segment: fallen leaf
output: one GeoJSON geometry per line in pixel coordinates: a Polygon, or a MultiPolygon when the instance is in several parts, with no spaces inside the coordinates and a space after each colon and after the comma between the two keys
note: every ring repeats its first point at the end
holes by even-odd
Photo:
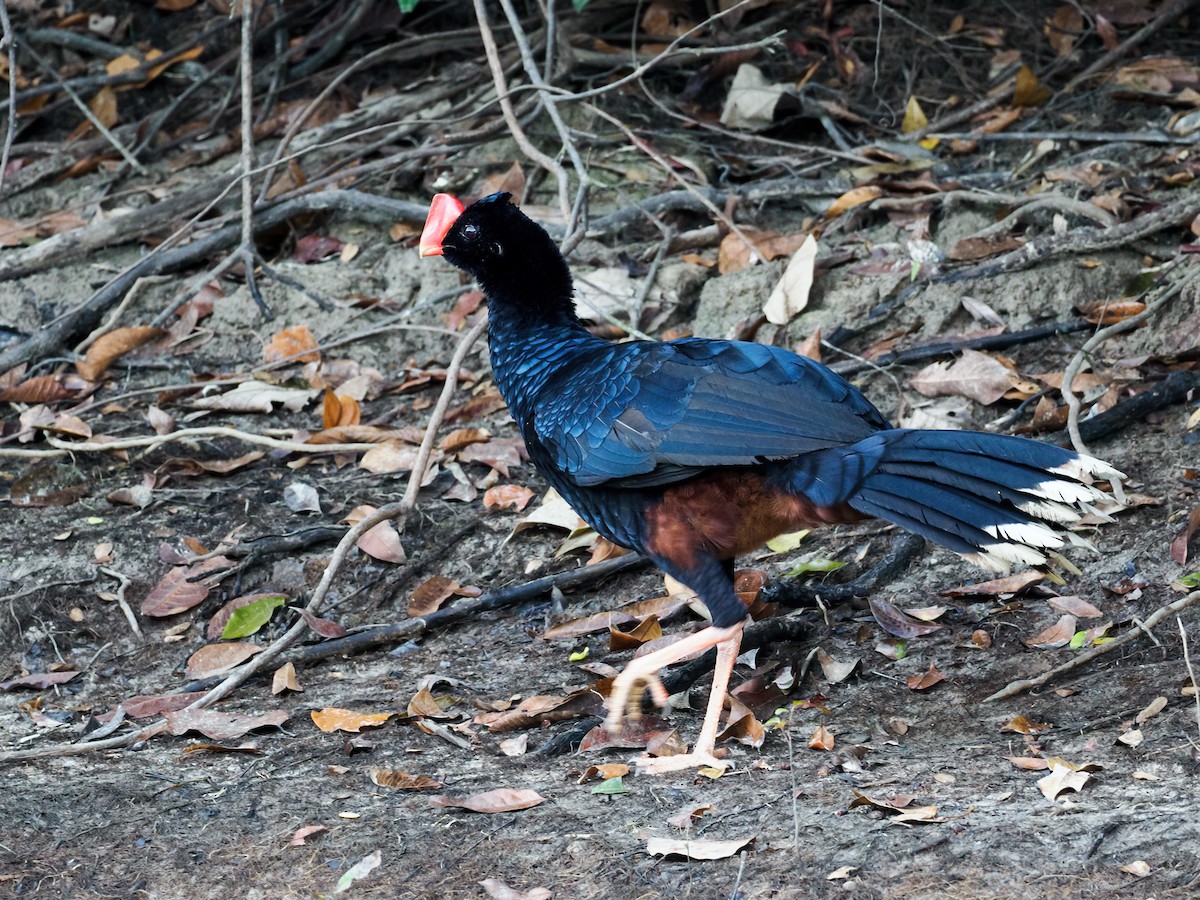
{"type": "Polygon", "coordinates": [[[725,100],[720,119],[722,125],[735,130],[760,131],[773,125],[775,107],[786,91],[784,85],[769,83],[759,68],[744,62],[738,67],[725,100]]]}
{"type": "Polygon", "coordinates": [[[906,639],[929,634],[939,630],[945,626],[922,622],[909,616],[889,601],[873,597],[868,602],[873,616],[878,624],[886,631],[896,637],[906,639]]]}
{"type": "Polygon", "coordinates": [[[302,692],[303,688],[299,682],[294,663],[288,662],[275,670],[272,677],[272,694],[277,695],[285,691],[302,692]]]}
{"type": "Polygon", "coordinates": [[[442,783],[425,775],[416,775],[398,770],[376,767],[370,767],[367,771],[369,778],[374,784],[385,787],[411,791],[433,790],[443,787],[442,783]]]}
{"type": "Polygon", "coordinates": [[[430,798],[430,805],[434,807],[453,808],[460,808],[479,813],[496,813],[527,809],[542,803],[546,799],[533,790],[501,788],[464,797],[454,797],[439,795],[430,798]]]}
{"type": "Polygon", "coordinates": [[[1076,620],[1074,616],[1068,614],[1063,616],[1053,625],[1034,636],[1023,640],[1024,644],[1029,647],[1039,649],[1053,649],[1063,647],[1069,644],[1076,631],[1076,620]]]}
{"type": "Polygon", "coordinates": [[[825,680],[831,684],[836,684],[846,679],[859,664],[859,659],[836,661],[822,648],[818,648],[816,657],[821,667],[825,680]]]}
{"type": "Polygon", "coordinates": [[[1013,100],[1013,105],[1017,107],[1027,107],[1038,106],[1046,102],[1052,95],[1052,91],[1040,83],[1035,73],[1027,66],[1021,65],[1016,73],[1013,100]]]}
{"type": "Polygon", "coordinates": [[[817,242],[810,234],[792,257],[780,281],[776,284],[764,306],[763,312],[768,321],[777,325],[785,325],[806,307],[814,279],[815,263],[818,250],[817,242]]]}
{"type": "Polygon", "coordinates": [[[299,364],[319,361],[320,355],[318,342],[307,325],[303,324],[287,328],[275,334],[263,349],[263,361],[268,364],[286,361],[293,364],[299,364]]]}
{"type": "Polygon", "coordinates": [[[488,878],[478,882],[492,900],[550,900],[552,893],[549,889],[541,887],[533,888],[528,891],[519,891],[512,888],[500,880],[493,878],[488,878]]]}
{"type": "Polygon", "coordinates": [[[863,185],[852,189],[836,198],[825,211],[824,215],[827,220],[835,218],[845,212],[862,204],[871,202],[884,194],[882,188],[876,185],[863,185]]]}
{"type": "Polygon", "coordinates": [[[1168,704],[1167,698],[1163,696],[1159,696],[1138,713],[1134,720],[1139,724],[1143,724],[1161,712],[1168,704]]]}
{"type": "Polygon", "coordinates": [[[499,748],[504,755],[510,757],[516,757],[524,755],[527,751],[528,747],[528,733],[523,733],[514,737],[500,741],[499,748]]]}
{"type": "Polygon", "coordinates": [[[288,711],[278,710],[258,715],[243,715],[203,709],[184,709],[164,712],[164,718],[170,733],[177,736],[190,731],[197,731],[214,740],[228,740],[236,738],[258,728],[282,726],[289,718],[288,711]]]}
{"type": "Polygon", "coordinates": [[[1002,731],[1011,731],[1022,734],[1029,735],[1037,735],[1047,730],[1050,726],[1046,724],[1033,722],[1023,715],[1017,715],[1008,720],[1001,728],[1002,731]]]}
{"type": "Polygon", "coordinates": [[[449,718],[443,707],[433,695],[429,687],[421,687],[407,705],[407,713],[410,717],[449,718]]]}
{"type": "Polygon", "coordinates": [[[484,494],[483,501],[485,508],[496,510],[514,510],[518,512],[523,511],[535,494],[530,488],[513,484],[491,486],[484,494]]]}
{"type": "Polygon", "coordinates": [[[262,651],[262,647],[255,644],[240,642],[213,644],[204,646],[195,651],[188,659],[185,670],[188,677],[192,679],[199,679],[226,673],[254,655],[262,651]]]}
{"type": "Polygon", "coordinates": [[[322,637],[334,639],[346,636],[347,630],[337,622],[317,616],[304,607],[293,606],[288,608],[296,612],[304,619],[307,626],[322,637]]]}
{"type": "Polygon", "coordinates": [[[424,616],[439,609],[446,600],[456,595],[461,586],[458,581],[442,576],[434,576],[417,586],[409,600],[407,606],[408,615],[414,618],[424,616]]]}
{"type": "Polygon", "coordinates": [[[667,819],[667,823],[681,829],[690,829],[691,824],[705,814],[715,809],[710,803],[702,802],[688,805],[667,819]]]}
{"type": "Polygon", "coordinates": [[[1140,877],[1146,877],[1152,872],[1151,867],[1143,860],[1136,860],[1128,864],[1120,866],[1120,871],[1140,877]]]}
{"type": "Polygon", "coordinates": [[[1074,770],[1056,761],[1050,767],[1050,773],[1037,781],[1038,788],[1045,797],[1052,801],[1065,791],[1069,790],[1079,792],[1091,777],[1088,772],[1080,770],[1074,770]]]}
{"type": "Polygon", "coordinates": [[[174,567],[165,574],[142,602],[140,610],[143,615],[151,617],[164,617],[191,609],[203,601],[212,589],[202,581],[205,574],[230,567],[232,563],[227,557],[216,556],[192,565],[174,567]]]}
{"type": "Polygon", "coordinates": [[[365,727],[373,727],[381,725],[393,716],[393,712],[375,713],[361,713],[339,708],[326,708],[319,710],[313,710],[310,714],[313,722],[323,732],[330,733],[337,731],[356,733],[365,727]]]}
{"type": "Polygon", "coordinates": [[[928,669],[925,673],[912,676],[906,679],[906,684],[909,689],[913,691],[922,691],[927,690],[940,682],[944,680],[945,676],[931,663],[928,669]]]}
{"type": "Polygon", "coordinates": [[[222,640],[243,638],[254,634],[270,620],[275,609],[286,604],[287,599],[284,595],[275,593],[239,597],[242,602],[235,606],[229,607],[228,621],[219,633],[222,640]]]}
{"type": "Polygon", "coordinates": [[[713,860],[729,858],[737,854],[754,840],[753,836],[729,840],[692,840],[671,838],[651,837],[647,839],[646,852],[651,855],[667,856],[676,855],[699,860],[713,860]]]}
{"type": "Polygon", "coordinates": [[[26,688],[40,690],[66,683],[76,677],[80,672],[71,670],[49,673],[32,673],[0,683],[0,689],[5,691],[26,688]]]}
{"type": "Polygon", "coordinates": [[[347,870],[338,880],[334,890],[335,894],[343,893],[351,888],[355,881],[363,879],[381,864],[382,860],[380,851],[374,851],[347,870]]]}
{"type": "Polygon", "coordinates": [[[1081,598],[1073,596],[1047,598],[1047,603],[1050,608],[1058,612],[1071,615],[1082,619],[1101,618],[1104,614],[1094,606],[1081,598]]]}
{"type": "Polygon", "coordinates": [[[1181,532],[1172,542],[1170,546],[1170,554],[1173,561],[1182,566],[1187,563],[1189,556],[1189,544],[1196,533],[1200,528],[1200,505],[1191,510],[1184,528],[1181,532]]]}
{"type": "Polygon", "coordinates": [[[992,356],[975,350],[966,349],[954,363],[936,362],[924,368],[910,380],[911,386],[924,396],[960,396],[969,398],[984,405],[989,405],[1000,400],[1012,386],[1015,376],[1013,372],[992,356]]]}
{"type": "Polygon", "coordinates": [[[276,403],[293,412],[300,411],[319,395],[320,391],[270,385],[263,382],[251,380],[238,385],[231,390],[218,395],[201,397],[187,401],[191,408],[228,412],[246,412],[271,413],[276,403]]]}
{"type": "Polygon", "coordinates": [[[329,830],[328,826],[320,825],[311,825],[302,827],[294,831],[289,841],[289,846],[302,846],[306,844],[306,839],[315,834],[329,830]]]}
{"type": "Polygon", "coordinates": [[[76,363],[76,369],[80,376],[88,381],[97,381],[106,369],[124,355],[166,334],[165,329],[149,326],[117,328],[102,335],[88,347],[85,357],[76,363]]]}
{"type": "Polygon", "coordinates": [[[835,736],[823,725],[818,725],[811,736],[808,741],[808,748],[813,750],[830,751],[834,749],[835,745],[835,736]]]}

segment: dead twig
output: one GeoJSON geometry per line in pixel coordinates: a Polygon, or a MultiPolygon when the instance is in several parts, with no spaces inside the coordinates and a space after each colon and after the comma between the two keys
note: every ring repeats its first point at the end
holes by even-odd
{"type": "Polygon", "coordinates": [[[144,638],[139,624],[126,598],[126,592],[131,583],[131,579],[122,573],[105,566],[100,566],[99,571],[117,580],[118,586],[115,598],[133,633],[140,639],[144,638]]]}
{"type": "Polygon", "coordinates": [[[1196,720],[1197,728],[1200,729],[1200,685],[1198,685],[1195,671],[1190,656],[1187,633],[1181,618],[1177,616],[1176,621],[1180,634],[1185,664],[1191,684],[1196,707],[1196,720]]]}
{"type": "MultiPolygon", "coordinates": [[[[1061,392],[1068,406],[1068,431],[1073,449],[1078,453],[1091,455],[1080,431],[1079,417],[1081,408],[1080,400],[1073,390],[1073,381],[1093,351],[1110,337],[1131,330],[1154,315],[1167,303],[1184,290],[1195,278],[1195,274],[1179,279],[1170,285],[1142,311],[1096,332],[1078,350],[1064,371],[1061,392]]],[[[1177,265],[1177,260],[1164,268],[1163,277],[1167,276],[1177,265]]]]}
{"type": "MultiPolygon", "coordinates": [[[[985,703],[1008,698],[1033,688],[1039,687],[1060,676],[1090,663],[1094,660],[1132,641],[1141,634],[1141,629],[1133,628],[1115,638],[1075,657],[1066,663],[1035,677],[1012,682],[1002,689],[985,698],[985,703]]],[[[1158,609],[1145,619],[1143,624],[1146,629],[1153,628],[1169,615],[1176,614],[1200,601],[1200,591],[1195,591],[1158,609]]]]}
{"type": "Polygon", "coordinates": [[[5,1],[0,0],[0,50],[4,51],[7,57],[8,105],[6,119],[6,130],[2,150],[0,150],[0,192],[2,190],[16,131],[16,93],[17,73],[15,55],[15,39],[5,1]]]}

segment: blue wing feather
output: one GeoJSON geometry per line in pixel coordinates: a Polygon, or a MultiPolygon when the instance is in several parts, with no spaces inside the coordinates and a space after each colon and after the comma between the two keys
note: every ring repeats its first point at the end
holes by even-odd
{"type": "Polygon", "coordinates": [[[749,465],[851,443],[889,426],[883,416],[853,387],[824,367],[781,349],[745,342],[688,339],[662,343],[635,342],[604,347],[580,356],[570,370],[546,382],[533,424],[537,437],[562,473],[578,485],[613,484],[632,487],[673,483],[710,467],[749,465]]]}

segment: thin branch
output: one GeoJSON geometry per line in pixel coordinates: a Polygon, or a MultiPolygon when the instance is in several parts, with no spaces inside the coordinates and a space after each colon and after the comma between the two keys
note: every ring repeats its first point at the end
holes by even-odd
{"type": "MultiPolygon", "coordinates": [[[[1132,628],[1119,636],[1075,657],[1066,663],[1035,677],[1012,682],[1002,689],[985,698],[985,702],[1009,698],[1023,692],[1043,685],[1063,674],[1083,666],[1097,658],[1125,645],[1142,634],[1142,628],[1132,628]]],[[[1143,626],[1147,629],[1153,628],[1169,615],[1178,613],[1200,601],[1200,591],[1196,591],[1158,609],[1144,621],[1143,626]]]]}
{"type": "Polygon", "coordinates": [[[16,132],[16,90],[17,74],[15,52],[15,39],[5,1],[0,0],[0,50],[6,51],[8,70],[8,89],[9,97],[6,121],[6,128],[2,151],[0,151],[0,189],[3,188],[5,176],[16,132]]]}

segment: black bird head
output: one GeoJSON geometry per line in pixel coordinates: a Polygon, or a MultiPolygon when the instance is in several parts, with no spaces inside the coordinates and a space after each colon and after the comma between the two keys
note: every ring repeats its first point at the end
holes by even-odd
{"type": "Polygon", "coordinates": [[[542,227],[530,219],[513,204],[509,192],[499,192],[483,198],[466,208],[452,196],[440,193],[434,197],[419,244],[421,256],[442,255],[452,264],[477,280],[492,306],[499,304],[526,311],[546,314],[564,311],[573,316],[571,277],[566,263],[554,242],[542,227]]]}

